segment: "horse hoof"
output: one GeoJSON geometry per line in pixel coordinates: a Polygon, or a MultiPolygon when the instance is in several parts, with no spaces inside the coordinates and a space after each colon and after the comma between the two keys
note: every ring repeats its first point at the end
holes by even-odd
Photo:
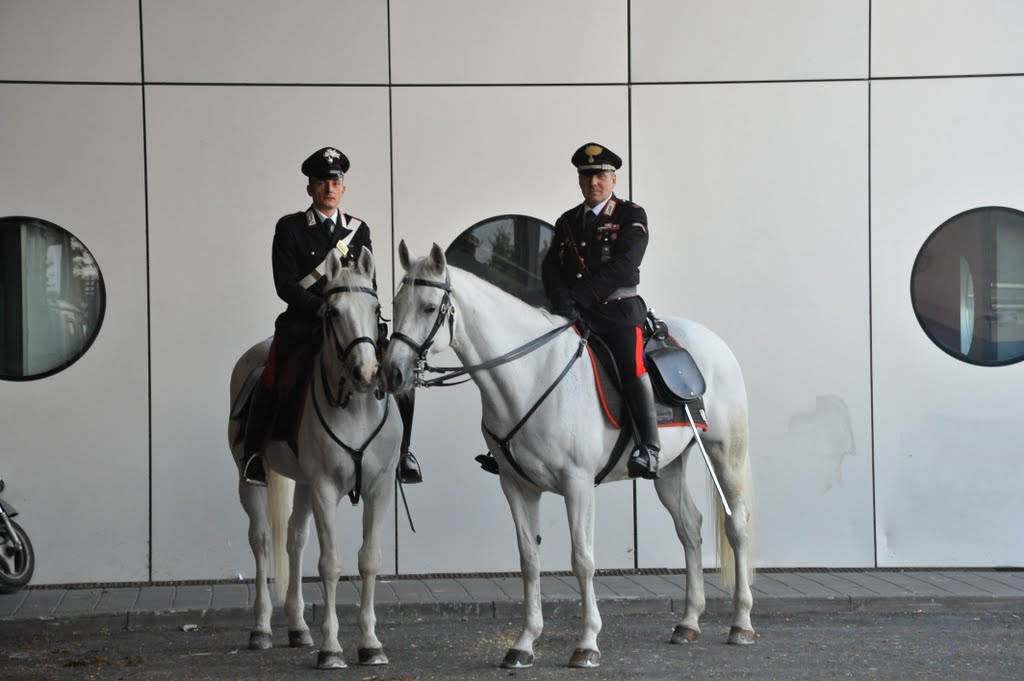
{"type": "Polygon", "coordinates": [[[754,631],[734,626],[730,630],[727,643],[741,645],[749,645],[755,643],[755,635],[754,631]]]}
{"type": "Polygon", "coordinates": [[[347,667],[340,652],[319,651],[317,658],[317,669],[339,669],[347,667]]]}
{"type": "Polygon", "coordinates": [[[249,650],[264,650],[273,648],[271,633],[256,631],[252,631],[250,635],[249,644],[249,650]]]}
{"type": "Polygon", "coordinates": [[[294,648],[309,647],[313,646],[314,643],[308,630],[298,631],[289,630],[289,646],[294,648]]]}
{"type": "Polygon", "coordinates": [[[501,665],[502,668],[509,669],[519,669],[532,667],[534,659],[533,653],[519,649],[511,648],[508,651],[501,665]]]}
{"type": "Polygon", "coordinates": [[[700,634],[699,630],[681,625],[677,625],[672,634],[670,641],[671,644],[681,644],[694,642],[699,638],[700,634]]]}
{"type": "Polygon", "coordinates": [[[570,659],[568,666],[574,668],[594,668],[600,666],[600,651],[589,649],[576,649],[570,659]]]}
{"type": "Polygon", "coordinates": [[[384,653],[382,648],[360,648],[358,651],[358,664],[367,666],[374,665],[385,665],[390,662],[384,653]]]}

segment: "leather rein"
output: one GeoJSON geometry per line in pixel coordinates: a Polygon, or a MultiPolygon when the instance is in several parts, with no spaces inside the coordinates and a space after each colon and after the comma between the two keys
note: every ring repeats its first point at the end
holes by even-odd
{"type": "MultiPolygon", "coordinates": [[[[358,504],[361,494],[362,472],[362,461],[365,451],[382,429],[389,415],[390,398],[385,398],[383,417],[366,441],[358,449],[348,445],[335,434],[324,417],[316,394],[315,379],[310,382],[310,390],[315,412],[322,427],[332,440],[350,454],[355,464],[355,479],[354,488],[347,494],[353,504],[358,504]]],[[[330,341],[339,361],[343,363],[357,345],[368,342],[376,349],[376,340],[366,336],[359,337],[344,346],[331,319],[339,314],[337,308],[331,308],[323,319],[324,334],[330,341]]],[[[325,365],[321,356],[320,363],[320,382],[327,402],[330,407],[343,409],[348,406],[352,396],[352,391],[344,392],[345,382],[344,375],[339,379],[337,394],[332,394],[328,383],[325,365]]],[[[363,293],[377,298],[377,292],[371,288],[363,287],[339,286],[326,291],[325,298],[342,293],[363,293]]]]}
{"type": "MultiPolygon", "coordinates": [[[[451,337],[455,312],[451,299],[452,286],[446,270],[444,282],[440,282],[406,276],[402,281],[403,285],[436,287],[445,291],[436,319],[426,340],[421,345],[405,334],[395,332],[391,337],[409,345],[417,352],[414,385],[425,387],[446,387],[460,384],[472,379],[454,382],[450,380],[475,372],[487,370],[513,361],[533,352],[574,325],[572,320],[496,358],[468,367],[431,367],[426,360],[426,352],[433,343],[434,338],[447,316],[451,337]],[[439,377],[425,380],[420,377],[424,372],[443,373],[439,377]]],[[[584,328],[577,348],[559,375],[504,438],[499,437],[483,424],[484,430],[497,442],[512,468],[528,482],[535,484],[514,458],[511,448],[511,440],[524,425],[567,374],[586,348],[590,334],[590,328],[584,328]]]]}

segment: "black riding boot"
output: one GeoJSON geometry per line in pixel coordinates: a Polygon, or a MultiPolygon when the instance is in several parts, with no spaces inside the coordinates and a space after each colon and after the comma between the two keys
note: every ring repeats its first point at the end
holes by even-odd
{"type": "Polygon", "coordinates": [[[401,454],[397,472],[399,480],[404,484],[410,484],[421,483],[423,480],[419,464],[416,458],[409,449],[411,438],[415,400],[414,392],[410,390],[397,396],[397,401],[400,415],[403,425],[403,431],[401,445],[401,454]]]}
{"type": "Polygon", "coordinates": [[[623,392],[637,429],[637,433],[641,444],[628,461],[627,468],[629,476],[633,478],[640,477],[647,479],[657,479],[658,457],[660,445],[654,396],[649,374],[645,374],[628,381],[623,392]]]}
{"type": "Polygon", "coordinates": [[[241,474],[242,480],[250,485],[267,486],[267,476],[264,464],[262,451],[265,445],[276,417],[277,405],[277,397],[275,391],[266,388],[260,380],[255,388],[246,422],[246,429],[241,474]]]}

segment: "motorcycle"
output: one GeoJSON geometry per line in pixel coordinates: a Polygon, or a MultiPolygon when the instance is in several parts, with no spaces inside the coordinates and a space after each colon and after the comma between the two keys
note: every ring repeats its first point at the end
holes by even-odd
{"type": "MultiPolygon", "coordinates": [[[[35,562],[33,547],[27,535],[18,523],[11,519],[19,513],[11,505],[0,498],[0,594],[14,593],[29,583],[34,570],[35,562]]],[[[5,488],[5,483],[0,479],[0,494],[5,488]]]]}

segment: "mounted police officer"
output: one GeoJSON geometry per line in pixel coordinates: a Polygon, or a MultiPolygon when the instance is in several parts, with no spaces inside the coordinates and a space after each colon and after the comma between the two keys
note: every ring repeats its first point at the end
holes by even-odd
{"type": "Polygon", "coordinates": [[[597,143],[588,143],[577,149],[571,160],[577,171],[584,202],[567,211],[557,220],[551,246],[542,264],[543,283],[554,312],[570,318],[579,317],[609,348],[616,364],[626,402],[637,426],[639,445],[627,464],[629,476],[656,479],[660,446],[652,386],[643,361],[643,328],[647,311],[646,305],[636,290],[639,280],[639,267],[648,244],[648,223],[646,213],[640,205],[615,197],[616,171],[622,164],[621,157],[597,143]]]}
{"type": "MultiPolygon", "coordinates": [[[[331,249],[337,249],[346,264],[357,260],[363,248],[372,249],[370,229],[363,221],[338,210],[346,189],[344,178],[350,167],[349,159],[334,147],[325,147],[313,153],[301,164],[301,171],[308,179],[307,192],[313,203],[306,211],[285,215],[277,222],[272,249],[273,278],[278,296],[289,306],[276,320],[274,337],[261,381],[254,394],[246,429],[242,473],[243,480],[250,484],[265,486],[267,478],[261,450],[271,433],[280,406],[303,390],[312,358],[319,346],[322,321],[326,306],[321,266],[331,249]]],[[[418,463],[409,449],[414,403],[413,392],[409,391],[397,401],[403,424],[403,433],[398,474],[402,483],[417,483],[423,480],[418,463]]],[[[378,346],[386,344],[388,330],[382,325],[378,346]]]]}

